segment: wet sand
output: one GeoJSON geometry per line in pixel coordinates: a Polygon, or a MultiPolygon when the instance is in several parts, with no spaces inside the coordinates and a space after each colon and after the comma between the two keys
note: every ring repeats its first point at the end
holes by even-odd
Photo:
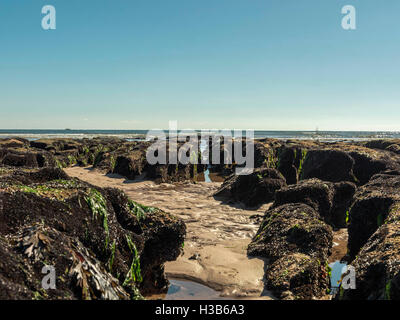
{"type": "Polygon", "coordinates": [[[344,228],[334,231],[333,240],[333,244],[331,256],[329,258],[329,263],[332,263],[336,261],[340,261],[345,257],[347,253],[348,235],[348,228],[344,228]]]}
{"type": "Polygon", "coordinates": [[[152,181],[134,180],[127,180],[118,174],[106,175],[90,168],[74,167],[65,169],[66,173],[71,176],[101,187],[114,187],[122,189],[132,199],[148,206],[154,206],[171,213],[183,219],[187,226],[187,235],[184,246],[184,254],[175,261],[166,263],[165,268],[167,276],[170,278],[194,281],[221,292],[221,296],[233,298],[272,299],[271,293],[263,291],[263,280],[265,263],[263,259],[247,257],[246,248],[255,234],[259,225],[251,216],[264,213],[271,204],[267,204],[256,210],[247,210],[235,205],[225,204],[211,196],[222,183],[214,182],[209,183],[201,182],[197,183],[157,184],[152,181]]]}

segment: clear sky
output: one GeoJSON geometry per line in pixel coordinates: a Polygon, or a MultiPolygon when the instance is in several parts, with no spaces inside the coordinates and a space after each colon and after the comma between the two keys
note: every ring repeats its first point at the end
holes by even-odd
{"type": "Polygon", "coordinates": [[[134,129],[167,128],[169,120],[178,120],[178,128],[247,128],[273,130],[365,130],[400,130],[400,0],[141,0],[0,0],[0,129],[70,128],[75,129],[134,129]],[[341,7],[353,4],[357,11],[357,30],[346,31],[341,28],[341,7]],[[41,28],[42,5],[54,5],[57,11],[57,30],[45,31],[41,28]]]}

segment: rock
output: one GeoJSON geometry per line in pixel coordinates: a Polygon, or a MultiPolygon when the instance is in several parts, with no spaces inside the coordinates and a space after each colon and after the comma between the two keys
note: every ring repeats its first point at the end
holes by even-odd
{"type": "Polygon", "coordinates": [[[78,149],[81,145],[81,144],[80,140],[76,139],[58,138],[54,139],[48,138],[47,139],[43,139],[35,140],[30,142],[30,146],[34,148],[41,149],[48,151],[58,151],[73,150],[78,149]]]}
{"type": "Polygon", "coordinates": [[[387,147],[386,150],[397,154],[400,155],[400,143],[396,144],[393,144],[387,147]]]}
{"type": "Polygon", "coordinates": [[[292,140],[288,140],[279,146],[275,144],[276,164],[276,168],[283,174],[287,181],[287,185],[295,184],[301,179],[303,172],[303,164],[307,155],[308,151],[314,148],[321,148],[317,142],[311,141],[292,140]]]}
{"type": "Polygon", "coordinates": [[[345,181],[356,182],[353,172],[354,163],[355,163],[354,159],[345,152],[336,150],[331,150],[312,150],[308,151],[302,166],[302,174],[301,179],[317,178],[324,181],[336,182],[345,181]]]}
{"type": "Polygon", "coordinates": [[[331,225],[337,228],[343,228],[347,227],[349,216],[349,211],[353,201],[353,197],[357,189],[355,184],[350,182],[338,182],[333,185],[335,190],[333,200],[331,211],[331,225]]]}
{"type": "Polygon", "coordinates": [[[279,162],[277,166],[278,170],[282,173],[286,180],[288,185],[295,184],[297,183],[298,179],[298,174],[297,167],[295,166],[298,149],[294,148],[283,147],[279,152],[279,162]]]}
{"type": "Polygon", "coordinates": [[[366,142],[365,145],[366,147],[376,149],[385,150],[398,154],[400,154],[400,139],[383,139],[379,140],[374,140],[366,142]]]}
{"type": "Polygon", "coordinates": [[[55,166],[55,160],[52,154],[48,152],[42,151],[35,151],[28,148],[5,148],[0,150],[0,163],[7,166],[24,167],[28,167],[35,168],[49,166],[55,166]]]}
{"type": "Polygon", "coordinates": [[[32,169],[7,168],[0,171],[0,271],[0,296],[9,299],[29,299],[33,298],[56,299],[140,299],[140,293],[155,292],[159,293],[167,290],[168,282],[165,277],[163,266],[166,261],[173,260],[180,255],[185,234],[185,226],[182,221],[156,208],[145,207],[129,199],[123,192],[113,189],[100,189],[76,179],[71,179],[56,168],[32,169]],[[57,290],[46,292],[40,289],[42,264],[54,265],[57,276],[57,290]],[[14,272],[15,267],[23,272],[14,272]]]}
{"type": "MultiPolygon", "coordinates": [[[[116,158],[114,168],[111,168],[112,172],[120,174],[129,179],[133,180],[137,176],[141,175],[144,171],[144,169],[147,163],[145,156],[145,151],[139,151],[137,152],[133,152],[128,155],[121,155],[116,158]]],[[[113,167],[113,164],[110,165],[113,167]]],[[[113,161],[113,157],[111,161],[113,161]]]]}
{"type": "Polygon", "coordinates": [[[400,157],[392,152],[379,150],[374,150],[365,147],[347,143],[338,143],[331,146],[331,148],[343,151],[349,154],[354,160],[353,173],[357,180],[357,185],[363,185],[367,183],[373,175],[389,170],[400,170],[400,157]]]}
{"type": "Polygon", "coordinates": [[[65,180],[69,179],[68,175],[61,169],[57,168],[49,167],[42,168],[34,170],[25,168],[4,167],[0,169],[0,182],[10,182],[18,184],[22,184],[26,185],[34,183],[43,183],[52,180],[65,180]]]}
{"type": "Polygon", "coordinates": [[[353,151],[350,154],[355,161],[353,172],[356,177],[358,182],[362,185],[367,183],[373,175],[380,173],[386,170],[396,168],[398,165],[393,163],[390,158],[375,158],[367,154],[360,152],[353,151]]]}
{"type": "Polygon", "coordinates": [[[285,179],[276,169],[266,168],[261,168],[253,171],[253,173],[249,175],[233,175],[227,178],[221,187],[213,196],[225,196],[235,201],[242,202],[247,206],[252,207],[273,201],[275,192],[286,185],[285,179]]]}
{"type": "Polygon", "coordinates": [[[368,240],[370,236],[374,233],[387,217],[390,208],[395,202],[400,201],[400,176],[392,175],[379,174],[372,177],[369,183],[358,189],[354,197],[354,201],[349,213],[349,228],[348,226],[349,238],[348,246],[350,256],[355,257],[360,249],[368,240]]]}
{"type": "Polygon", "coordinates": [[[269,259],[273,261],[289,254],[296,253],[300,253],[320,259],[321,261],[328,258],[332,245],[333,234],[331,227],[321,221],[318,213],[314,209],[307,205],[298,203],[287,204],[268,210],[265,215],[264,219],[256,235],[253,239],[248,248],[248,254],[252,256],[261,256],[269,259]]]}
{"type": "MultiPolygon", "coordinates": [[[[229,176],[235,172],[236,167],[243,167],[243,165],[238,165],[234,157],[236,144],[232,142],[232,146],[231,151],[223,140],[219,142],[215,142],[210,139],[210,152],[206,152],[205,155],[209,158],[210,164],[210,171],[213,172],[219,173],[225,176],[229,176]],[[213,149],[219,149],[219,153],[216,159],[213,153],[213,149]]],[[[242,155],[246,155],[246,144],[251,142],[254,153],[254,168],[268,167],[269,168],[275,168],[275,152],[273,146],[280,145],[280,144],[277,140],[269,139],[264,139],[263,143],[257,140],[250,142],[243,138],[240,143],[242,155]]]]}
{"type": "Polygon", "coordinates": [[[277,260],[267,268],[265,278],[266,276],[267,289],[272,291],[278,298],[286,300],[309,300],[318,298],[322,298],[330,287],[330,283],[327,268],[325,263],[319,260],[300,253],[295,253],[293,254],[287,255],[277,260]]]}
{"type": "Polygon", "coordinates": [[[266,288],[274,293],[279,299],[311,299],[324,296],[330,284],[327,259],[331,252],[333,236],[331,227],[321,221],[319,213],[309,206],[301,203],[290,203],[267,211],[263,221],[256,235],[248,247],[248,255],[253,256],[260,256],[267,259],[269,264],[265,274],[266,288]]]}
{"type": "Polygon", "coordinates": [[[348,208],[350,207],[351,201],[356,188],[354,184],[347,182],[337,183],[325,182],[318,179],[301,180],[297,185],[293,185],[285,187],[277,191],[275,197],[275,201],[272,207],[277,207],[289,203],[303,203],[309,205],[319,213],[321,218],[327,223],[336,228],[345,227],[348,208]]]}
{"type": "Polygon", "coordinates": [[[277,207],[289,203],[303,203],[308,205],[318,212],[324,220],[330,222],[331,220],[331,209],[333,204],[334,190],[331,183],[322,181],[318,179],[311,179],[307,180],[303,180],[296,185],[292,185],[281,189],[276,192],[274,205],[272,206],[277,207]]]}
{"type": "Polygon", "coordinates": [[[384,222],[367,241],[358,253],[357,258],[350,264],[355,268],[356,282],[356,288],[347,290],[341,289],[338,298],[344,300],[400,300],[400,201],[390,207],[389,212],[384,222]]]}
{"type": "Polygon", "coordinates": [[[29,145],[29,141],[25,139],[21,138],[12,138],[10,139],[0,139],[0,148],[23,148],[28,146],[29,145]]]}
{"type": "Polygon", "coordinates": [[[118,221],[124,229],[134,232],[144,238],[144,247],[140,257],[140,261],[143,266],[142,269],[143,282],[140,286],[141,293],[146,294],[159,292],[168,288],[168,282],[164,275],[164,263],[167,261],[173,261],[177,259],[181,253],[183,243],[186,232],[186,227],[182,220],[168,214],[157,208],[145,206],[131,200],[120,190],[106,187],[105,191],[108,195],[116,214],[118,221]]]}
{"type": "Polygon", "coordinates": [[[366,184],[374,174],[381,173],[388,170],[395,170],[400,171],[400,157],[393,153],[386,150],[374,150],[355,143],[344,142],[328,143],[297,141],[287,142],[277,150],[278,158],[278,169],[283,173],[289,185],[295,183],[294,167],[297,171],[297,178],[301,179],[318,178],[325,181],[336,182],[347,181],[356,183],[360,185],[366,184]]]}

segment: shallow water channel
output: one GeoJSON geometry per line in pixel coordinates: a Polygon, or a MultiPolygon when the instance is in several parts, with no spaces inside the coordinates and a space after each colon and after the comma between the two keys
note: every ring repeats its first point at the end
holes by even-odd
{"type": "Polygon", "coordinates": [[[328,265],[331,269],[331,293],[332,293],[336,292],[339,287],[341,279],[342,274],[345,272],[346,272],[346,268],[344,268],[348,265],[338,260],[334,262],[328,265]]]}
{"type": "Polygon", "coordinates": [[[221,297],[219,292],[201,284],[192,281],[184,280],[179,280],[169,279],[170,283],[169,289],[164,299],[165,300],[225,300],[228,298],[221,297]]]}

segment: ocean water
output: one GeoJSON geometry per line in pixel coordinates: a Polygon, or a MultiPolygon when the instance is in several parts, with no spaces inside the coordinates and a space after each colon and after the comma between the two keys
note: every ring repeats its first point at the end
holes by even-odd
{"type": "MultiPolygon", "coordinates": [[[[130,141],[139,139],[140,140],[144,139],[148,131],[146,130],[61,130],[32,130],[26,129],[22,130],[4,129],[0,129],[0,138],[7,138],[16,136],[25,138],[29,140],[34,140],[44,138],[74,138],[78,139],[83,138],[90,138],[107,136],[120,138],[129,140],[130,141]]],[[[253,132],[256,139],[264,138],[287,139],[316,139],[322,141],[352,141],[350,140],[359,141],[373,139],[387,139],[400,138],[400,132],[380,132],[372,131],[368,132],[350,131],[267,131],[257,130],[253,132]]],[[[245,136],[245,131],[242,132],[245,136]]]]}

